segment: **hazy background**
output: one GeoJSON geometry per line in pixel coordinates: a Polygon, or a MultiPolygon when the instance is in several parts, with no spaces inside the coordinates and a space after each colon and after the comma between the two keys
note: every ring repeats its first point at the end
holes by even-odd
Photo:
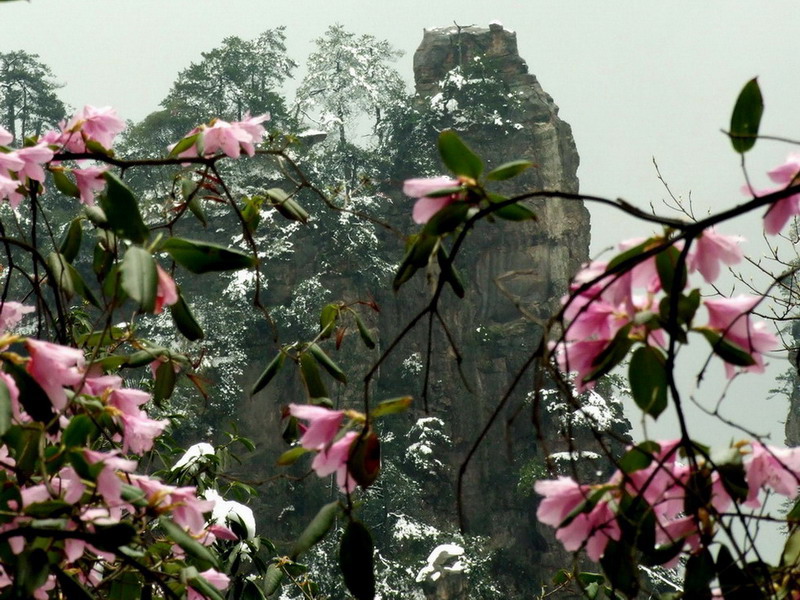
{"type": "MultiPolygon", "coordinates": [[[[693,198],[698,215],[742,202],[740,161],[719,129],[727,127],[734,100],[744,83],[757,74],[767,103],[761,132],[800,138],[797,34],[800,30],[800,10],[796,1],[689,1],[493,0],[491,8],[484,0],[407,0],[391,2],[348,0],[299,0],[284,3],[259,0],[34,0],[0,5],[0,52],[21,49],[37,53],[65,85],[61,98],[76,107],[86,103],[115,106],[122,117],[137,120],[156,109],[180,70],[232,34],[250,39],[269,27],[287,25],[289,54],[302,66],[314,40],[336,21],[355,32],[382,37],[407,53],[396,65],[411,84],[413,52],[421,40],[424,28],[454,24],[487,26],[494,19],[517,32],[521,55],[560,108],[562,117],[571,124],[581,159],[581,191],[625,199],[645,208],[651,203],[662,213],[665,190],[655,175],[654,157],[676,195],[693,198]]],[[[782,442],[786,401],[766,399],[773,378],[749,376],[736,381],[724,404],[727,413],[761,434],[771,432],[773,441],[782,442]]],[[[606,209],[591,207],[594,253],[623,238],[648,235],[653,230],[606,209]]],[[[748,167],[756,187],[766,184],[765,170],[783,161],[790,148],[784,144],[760,142],[748,158],[748,167]]],[[[747,252],[757,257],[764,251],[757,216],[747,216],[723,228],[724,232],[745,234],[747,252]]],[[[727,443],[732,434],[694,415],[698,433],[706,443],[727,443]]],[[[718,364],[696,397],[716,401],[725,382],[718,364]]],[[[688,390],[704,353],[681,363],[688,390]]],[[[677,432],[668,418],[650,433],[657,437],[677,432]]],[[[774,358],[771,376],[785,369],[785,361],[774,358]]]]}

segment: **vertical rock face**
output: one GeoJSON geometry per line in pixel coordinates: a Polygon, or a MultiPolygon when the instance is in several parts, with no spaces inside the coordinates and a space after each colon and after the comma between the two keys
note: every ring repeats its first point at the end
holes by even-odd
{"type": "MultiPolygon", "coordinates": [[[[428,410],[448,423],[453,444],[448,460],[453,479],[440,482],[430,497],[433,514],[455,516],[452,491],[460,465],[523,363],[539,341],[541,330],[533,321],[550,317],[580,264],[588,259],[590,229],[589,214],[581,202],[548,197],[530,203],[539,219],[523,223],[484,223],[469,237],[467,250],[456,263],[469,278],[465,299],[448,301],[442,314],[464,358],[460,373],[444,336],[433,336],[434,364],[428,410]]],[[[456,69],[468,79],[468,66],[482,60],[482,72],[492,75],[514,100],[503,127],[492,123],[453,125],[465,141],[485,160],[487,170],[514,159],[531,160],[536,166],[499,189],[506,195],[545,190],[578,192],[578,157],[570,126],[559,118],[557,107],[518,54],[516,34],[495,23],[488,28],[456,27],[427,30],[413,60],[419,103],[430,103],[442,89],[440,82],[456,69]]],[[[496,547],[505,549],[497,576],[523,597],[533,589],[539,574],[544,577],[569,563],[565,555],[555,553],[538,528],[535,517],[536,500],[528,483],[520,483],[520,473],[542,459],[525,396],[533,387],[533,378],[528,374],[503,410],[467,469],[462,499],[468,532],[489,536],[496,547]]],[[[382,340],[390,340],[400,324],[406,323],[424,302],[413,299],[414,290],[403,288],[397,298],[383,298],[384,305],[394,303],[395,311],[385,311],[380,327],[382,340]]],[[[399,359],[383,368],[379,385],[388,394],[401,388],[391,375],[400,368],[399,359]]],[[[415,343],[424,356],[426,341],[422,331],[415,343]]]]}

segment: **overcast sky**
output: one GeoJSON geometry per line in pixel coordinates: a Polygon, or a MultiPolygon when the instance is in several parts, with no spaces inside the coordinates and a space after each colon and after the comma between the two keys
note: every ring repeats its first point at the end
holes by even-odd
{"type": "MultiPolygon", "coordinates": [[[[253,0],[30,0],[0,6],[0,51],[22,49],[39,54],[65,84],[62,95],[70,104],[115,105],[122,117],[137,120],[156,108],[180,70],[231,34],[250,39],[271,26],[286,25],[290,53],[302,65],[311,48],[311,41],[336,21],[349,29],[386,39],[407,54],[397,65],[410,82],[412,57],[426,27],[451,25],[486,25],[494,19],[517,32],[521,55],[560,108],[562,117],[571,124],[581,159],[581,189],[587,193],[623,198],[645,207],[652,202],[659,208],[665,193],[652,168],[654,157],[675,193],[685,197],[691,192],[699,211],[729,207],[742,200],[740,161],[719,129],[727,127],[734,99],[745,82],[758,75],[767,104],[761,132],[800,138],[797,33],[800,29],[800,13],[796,0],[745,1],[741,0],[602,1],[582,0],[399,0],[394,2],[354,0],[296,0],[292,2],[253,0]]],[[[749,426],[782,442],[786,404],[764,398],[770,382],[752,383],[752,376],[737,400],[731,393],[731,413],[746,416],[749,426]]],[[[619,239],[649,234],[651,229],[592,206],[595,252],[619,239]]],[[[748,160],[755,186],[766,184],[765,171],[783,160],[790,147],[760,142],[748,160]]],[[[751,240],[746,247],[753,256],[761,253],[758,218],[746,217],[722,229],[729,233],[743,233],[751,240]]],[[[722,380],[713,378],[709,394],[718,395],[722,380]]]]}

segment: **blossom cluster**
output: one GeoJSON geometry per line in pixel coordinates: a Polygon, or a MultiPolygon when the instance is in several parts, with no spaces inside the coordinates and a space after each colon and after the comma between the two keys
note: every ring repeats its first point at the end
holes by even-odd
{"type": "MultiPolygon", "coordinates": [[[[156,438],[163,433],[169,421],[151,418],[142,407],[152,398],[148,392],[124,386],[120,376],[104,373],[89,363],[79,349],[30,338],[26,339],[8,333],[32,308],[8,300],[0,306],[0,342],[3,346],[0,361],[6,368],[0,372],[0,385],[5,389],[11,419],[8,427],[28,435],[41,436],[47,461],[43,455],[30,462],[28,442],[15,443],[18,434],[6,436],[0,450],[0,482],[6,490],[11,485],[20,491],[17,498],[5,496],[0,531],[7,539],[10,550],[16,556],[25,551],[27,531],[52,511],[59,518],[51,522],[65,533],[56,537],[51,547],[59,569],[73,569],[85,585],[99,584],[100,572],[92,567],[99,559],[115,565],[119,546],[134,544],[154,518],[166,517],[203,545],[209,545],[218,539],[238,540],[236,535],[214,517],[217,501],[199,498],[194,487],[169,486],[156,478],[135,473],[139,464],[130,456],[140,456],[152,449],[156,438]],[[130,539],[108,540],[103,531],[126,524],[131,526],[130,539]],[[48,406],[36,405],[37,389],[48,406]],[[27,357],[11,350],[19,345],[27,351],[27,357]]],[[[219,589],[227,588],[227,576],[211,568],[200,574],[219,589]]],[[[57,583],[53,573],[33,594],[42,600],[57,583]]],[[[0,589],[14,584],[13,573],[0,566],[0,589]]],[[[173,545],[172,558],[183,559],[184,549],[173,545]]],[[[188,588],[189,598],[203,598],[198,591],[188,588]]]]}
{"type": "MultiPolygon", "coordinates": [[[[52,161],[56,152],[85,153],[89,151],[107,151],[111,149],[115,138],[124,128],[125,124],[111,107],[98,108],[88,104],[69,119],[60,123],[58,129],[45,132],[31,145],[12,150],[6,147],[13,141],[13,136],[0,126],[0,145],[6,150],[0,153],[0,200],[7,200],[15,209],[30,189],[30,182],[36,182],[42,187],[45,182],[45,166],[55,167],[63,172],[64,168],[52,161]]],[[[68,169],[74,177],[81,201],[88,205],[94,204],[94,194],[105,186],[102,174],[107,167],[85,166],[81,168],[68,169]]]]}
{"type": "Polygon", "coordinates": [[[346,411],[329,409],[321,406],[289,404],[289,413],[294,417],[307,421],[307,425],[301,425],[302,435],[299,440],[302,447],[317,452],[312,464],[312,468],[320,478],[335,473],[337,484],[342,492],[351,493],[355,488],[356,483],[348,468],[348,463],[353,445],[358,435],[355,431],[340,432],[346,411]]]}
{"type": "MultiPolygon", "coordinates": [[[[664,299],[677,290],[664,289],[663,276],[657,265],[659,252],[679,254],[683,247],[681,241],[670,245],[665,238],[652,238],[648,240],[630,240],[619,245],[622,252],[653,253],[630,269],[620,273],[613,272],[607,262],[593,261],[577,274],[571,286],[572,294],[563,298],[565,326],[563,338],[553,345],[561,370],[577,372],[577,385],[580,392],[591,387],[600,362],[618,335],[622,335],[629,341],[662,348],[666,347],[666,320],[664,316],[664,299]]],[[[698,293],[695,300],[705,306],[708,316],[707,324],[692,327],[693,331],[715,334],[752,357],[752,364],[745,366],[748,371],[763,372],[763,354],[777,347],[777,340],[764,323],[751,318],[750,313],[760,301],[759,297],[742,295],[731,298],[700,298],[698,293]]],[[[722,265],[734,265],[743,259],[738,237],[719,234],[713,227],[704,231],[695,241],[685,257],[686,271],[699,273],[706,282],[713,283],[719,275],[722,265]]],[[[697,309],[696,305],[683,325],[690,326],[697,309]]],[[[735,372],[734,365],[727,361],[726,370],[730,378],[735,372]]]]}
{"type": "Polygon", "coordinates": [[[735,504],[754,509],[762,505],[760,491],[769,490],[791,499],[796,498],[800,481],[800,448],[785,449],[767,446],[759,442],[741,443],[731,449],[732,457],[725,465],[741,470],[747,488],[734,498],[719,469],[720,465],[696,455],[697,467],[679,460],[680,441],[659,443],[647,467],[630,472],[616,471],[606,483],[591,485],[580,484],[568,477],[535,482],[535,491],[544,497],[537,510],[537,517],[541,522],[557,529],[556,537],[569,552],[585,549],[590,559],[597,561],[602,557],[609,540],[620,540],[625,520],[623,496],[636,497],[644,501],[655,518],[655,543],[662,548],[671,547],[673,552],[664,554],[666,567],[674,566],[681,550],[695,551],[701,543],[701,534],[713,534],[714,520],[724,515],[735,504]],[[697,499],[697,481],[690,481],[699,471],[709,478],[710,492],[707,501],[697,499]]]}
{"type": "Polygon", "coordinates": [[[229,122],[219,119],[212,120],[209,124],[196,127],[191,131],[179,142],[169,147],[171,151],[185,146],[185,149],[178,151],[177,156],[183,158],[202,156],[208,157],[220,152],[232,158],[238,158],[243,150],[247,156],[253,156],[255,152],[255,145],[264,139],[265,130],[262,124],[270,119],[269,113],[257,116],[246,115],[242,121],[229,122]]]}

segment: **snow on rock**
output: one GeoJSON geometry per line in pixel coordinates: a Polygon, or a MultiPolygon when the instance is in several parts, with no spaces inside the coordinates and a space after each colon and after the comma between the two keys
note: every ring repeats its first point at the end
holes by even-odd
{"type": "Polygon", "coordinates": [[[247,506],[238,502],[225,500],[215,489],[208,489],[203,494],[204,498],[215,502],[210,521],[217,524],[236,523],[242,526],[246,534],[246,539],[253,539],[256,535],[256,525],[253,510],[247,506]]]}
{"type": "Polygon", "coordinates": [[[417,575],[416,582],[421,583],[425,581],[430,581],[435,582],[444,574],[467,571],[466,566],[459,558],[465,553],[463,547],[455,544],[443,544],[436,547],[428,557],[426,566],[421,569],[417,575]]]}
{"type": "Polygon", "coordinates": [[[174,471],[185,468],[193,472],[197,470],[198,463],[203,461],[203,457],[208,456],[213,456],[216,452],[210,443],[200,442],[188,448],[180,459],[172,466],[171,470],[174,471]]]}

